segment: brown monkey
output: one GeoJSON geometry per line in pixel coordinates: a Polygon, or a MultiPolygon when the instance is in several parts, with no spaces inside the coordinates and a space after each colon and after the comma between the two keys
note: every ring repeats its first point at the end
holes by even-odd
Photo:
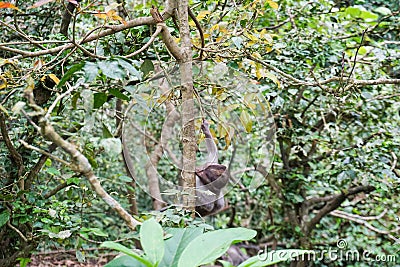
{"type": "Polygon", "coordinates": [[[209,129],[209,123],[204,119],[201,128],[206,138],[207,160],[204,165],[196,169],[196,210],[201,216],[205,216],[216,213],[224,207],[225,203],[222,190],[226,185],[229,179],[226,173],[226,166],[218,164],[218,153],[217,148],[209,129]]]}

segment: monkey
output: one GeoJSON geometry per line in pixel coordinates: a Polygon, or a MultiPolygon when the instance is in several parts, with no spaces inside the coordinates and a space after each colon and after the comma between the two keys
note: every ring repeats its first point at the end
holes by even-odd
{"type": "Polygon", "coordinates": [[[196,212],[201,216],[205,216],[213,214],[219,211],[225,206],[225,202],[222,191],[228,182],[229,178],[226,172],[227,167],[218,163],[218,150],[209,129],[209,124],[204,118],[201,129],[205,136],[207,155],[206,163],[200,167],[196,168],[196,212]]]}

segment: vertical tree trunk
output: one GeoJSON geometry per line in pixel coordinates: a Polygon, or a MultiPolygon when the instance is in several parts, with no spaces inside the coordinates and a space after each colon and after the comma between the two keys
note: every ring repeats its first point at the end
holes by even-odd
{"type": "Polygon", "coordinates": [[[180,36],[182,43],[182,59],[179,63],[180,65],[181,83],[182,105],[182,135],[183,151],[182,164],[183,168],[181,173],[182,185],[184,189],[183,196],[183,204],[190,210],[194,211],[195,205],[195,174],[196,152],[197,143],[195,138],[194,115],[194,95],[192,69],[192,47],[190,35],[190,31],[188,21],[188,0],[177,1],[177,9],[179,21],[180,36]]]}

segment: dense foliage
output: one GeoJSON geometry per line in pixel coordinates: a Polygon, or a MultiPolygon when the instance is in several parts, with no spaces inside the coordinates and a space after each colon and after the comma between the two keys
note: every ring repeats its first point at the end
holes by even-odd
{"type": "MultiPolygon", "coordinates": [[[[363,0],[307,1],[284,0],[280,1],[190,1],[190,8],[197,18],[189,20],[193,57],[207,63],[203,65],[194,61],[194,82],[196,107],[201,115],[195,118],[196,140],[203,151],[200,124],[203,116],[210,120],[222,162],[230,167],[231,184],[226,196],[229,207],[213,217],[192,219],[189,212],[176,208],[157,213],[152,177],[165,179],[165,185],[177,184],[180,171],[172,155],[183,157],[179,122],[167,129],[172,109],[182,106],[182,91],[178,86],[167,92],[152,78],[161,70],[176,71],[176,61],[168,41],[154,36],[161,25],[154,23],[149,10],[153,5],[164,11],[168,3],[161,1],[31,1],[0,1],[0,253],[0,266],[14,266],[17,261],[24,265],[33,252],[73,248],[79,261],[97,254],[88,252],[104,241],[118,241],[129,247],[136,246],[139,235],[109,200],[112,196],[132,216],[132,223],[154,216],[163,226],[217,228],[243,227],[256,230],[258,235],[245,246],[250,257],[265,249],[302,249],[355,251],[371,260],[400,261],[398,254],[400,247],[400,126],[400,1],[363,0]],[[82,171],[81,161],[71,156],[71,149],[79,151],[90,164],[94,176],[82,171]],[[49,125],[67,143],[63,146],[43,130],[49,125]],[[63,29],[66,8],[80,4],[73,10],[72,22],[63,29]],[[127,168],[123,150],[130,155],[132,169],[127,168]],[[163,135],[171,149],[163,151],[163,135]],[[108,194],[102,194],[97,179],[108,194]]],[[[369,266],[367,259],[325,257],[311,260],[315,266],[369,266]]],[[[164,21],[174,44],[182,45],[179,16],[169,18],[164,21]]],[[[178,193],[176,187],[166,188],[161,182],[161,195],[171,203],[178,193]]],[[[298,261],[296,266],[304,266],[305,262],[298,261]]]]}

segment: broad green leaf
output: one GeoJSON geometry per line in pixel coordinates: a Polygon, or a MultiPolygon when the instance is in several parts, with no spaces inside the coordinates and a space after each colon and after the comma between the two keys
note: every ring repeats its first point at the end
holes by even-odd
{"type": "Polygon", "coordinates": [[[149,261],[143,258],[143,257],[132,250],[118,243],[110,241],[105,241],[99,246],[102,248],[107,248],[111,249],[116,250],[129,256],[137,260],[142,263],[146,266],[150,267],[154,266],[149,261]]]}
{"type": "Polygon", "coordinates": [[[377,8],[374,11],[380,14],[386,16],[384,15],[388,15],[392,13],[391,10],[386,7],[382,6],[377,8]]]}
{"type": "Polygon", "coordinates": [[[117,61],[99,61],[97,64],[101,70],[104,75],[109,78],[114,79],[120,79],[122,80],[126,75],[123,69],[118,63],[117,61]]]}
{"type": "Polygon", "coordinates": [[[0,227],[1,227],[6,224],[9,220],[10,218],[10,214],[8,210],[4,210],[0,215],[0,227]]]}
{"type": "Polygon", "coordinates": [[[361,12],[360,8],[356,7],[347,7],[345,11],[345,13],[353,17],[358,17],[361,13],[361,12]]]}
{"type": "Polygon", "coordinates": [[[80,64],[73,65],[64,75],[61,79],[57,86],[59,88],[60,88],[72,77],[74,73],[82,69],[84,65],[84,63],[78,63],[80,64]]]}
{"type": "Polygon", "coordinates": [[[249,114],[246,110],[243,110],[240,115],[240,120],[247,133],[250,133],[252,129],[252,122],[251,118],[249,114]]]}
{"type": "Polygon", "coordinates": [[[147,76],[150,72],[154,71],[154,66],[151,60],[147,59],[145,60],[144,61],[140,67],[141,71],[143,72],[144,76],[147,76]]]}
{"type": "Polygon", "coordinates": [[[140,72],[135,68],[131,62],[129,62],[125,59],[121,58],[117,58],[119,64],[127,71],[132,75],[134,75],[139,81],[142,78],[140,72]]]}
{"type": "Polygon", "coordinates": [[[110,94],[113,95],[118,98],[122,100],[129,101],[130,98],[121,92],[117,89],[113,88],[110,88],[109,91],[110,94]]]}
{"type": "Polygon", "coordinates": [[[310,254],[315,253],[311,250],[288,249],[286,250],[278,250],[260,254],[256,256],[254,256],[248,259],[244,262],[239,265],[238,267],[257,267],[268,266],[273,265],[277,263],[290,260],[302,255],[306,254],[310,254]]]}
{"type": "Polygon", "coordinates": [[[183,251],[192,240],[203,233],[204,229],[200,227],[194,228],[170,228],[166,230],[166,234],[172,235],[173,236],[165,241],[165,254],[159,266],[164,267],[177,266],[180,257],[183,251]]]}
{"type": "Polygon", "coordinates": [[[151,261],[154,266],[158,266],[164,256],[165,250],[165,245],[163,237],[163,230],[160,224],[153,218],[145,221],[142,225],[140,229],[140,241],[144,252],[147,258],[151,261]]]}
{"type": "Polygon", "coordinates": [[[95,93],[94,96],[94,103],[93,108],[96,109],[100,108],[107,100],[107,95],[104,93],[95,93]]]}
{"type": "Polygon", "coordinates": [[[99,69],[97,64],[92,62],[86,62],[83,68],[85,80],[87,82],[92,82],[97,76],[99,72],[99,69]]]}
{"type": "Polygon", "coordinates": [[[105,265],[104,267],[146,267],[146,265],[145,265],[136,259],[126,255],[121,255],[123,256],[118,256],[114,259],[105,265]]]}
{"type": "Polygon", "coordinates": [[[192,240],[187,247],[183,251],[178,263],[178,267],[194,267],[198,266],[212,262],[224,254],[232,243],[251,239],[256,236],[257,232],[253,230],[244,228],[232,228],[230,229],[225,229],[209,232],[199,236],[192,240]]]}
{"type": "Polygon", "coordinates": [[[360,15],[360,19],[361,18],[367,21],[374,21],[378,19],[380,17],[376,14],[368,11],[362,11],[360,15]]]}

